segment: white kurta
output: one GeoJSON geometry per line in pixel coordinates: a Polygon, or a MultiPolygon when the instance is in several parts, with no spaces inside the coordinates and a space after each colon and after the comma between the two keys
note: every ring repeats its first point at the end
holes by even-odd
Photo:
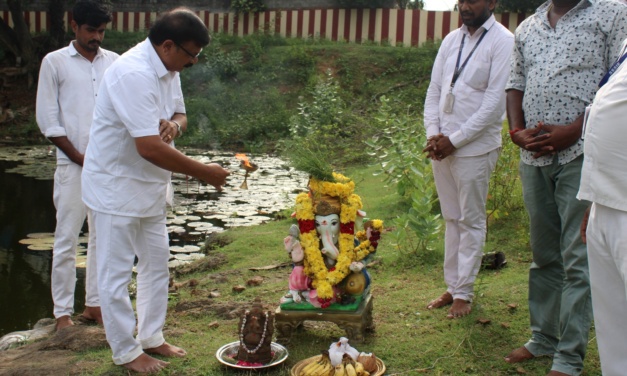
{"type": "Polygon", "coordinates": [[[454,298],[472,301],[475,277],[479,269],[485,239],[486,223],[485,209],[490,175],[496,165],[501,144],[501,132],[505,111],[505,86],[509,71],[509,62],[514,40],[512,33],[498,23],[492,15],[471,37],[465,25],[449,34],[443,41],[435,61],[425,103],[424,120],[427,137],[441,133],[448,137],[457,151],[443,160],[433,162],[433,171],[443,217],[446,221],[444,275],[448,291],[454,298]],[[460,68],[475,46],[477,47],[455,84],[452,94],[456,97],[452,113],[444,113],[445,103],[457,62],[462,38],[465,42],[460,58],[460,68]],[[487,29],[485,36],[478,46],[479,40],[487,29]]]}
{"type": "MultiPolygon", "coordinates": [[[[106,69],[118,58],[118,54],[100,48],[92,62],[79,54],[72,42],[68,46],[50,53],[44,57],[40,69],[36,105],[36,119],[42,133],[47,137],[60,137],[65,136],[80,153],[84,153],[88,143],[95,101],[100,83],[106,69]]],[[[81,177],[82,167],[72,162],[58,147],[56,151],[57,163],[54,179],[54,192],[53,199],[56,210],[56,224],[51,277],[51,288],[54,305],[53,313],[56,318],[71,315],[74,311],[76,276],[76,250],[79,234],[87,214],[87,208],[81,199],[81,177]]],[[[99,307],[100,303],[97,287],[95,232],[90,224],[86,274],[86,295],[85,304],[89,307],[99,307]]]]}
{"type": "Polygon", "coordinates": [[[166,69],[148,38],[121,56],[105,74],[94,113],[94,120],[83,171],[83,200],[92,210],[98,234],[98,279],[103,318],[107,339],[111,347],[115,365],[129,363],[142,354],[142,349],[158,347],[165,342],[162,331],[165,321],[169,276],[167,261],[169,256],[168,237],[165,223],[166,193],[171,173],[149,162],[140,156],[136,148],[135,137],[159,136],[159,119],[171,119],[173,113],[184,113],[179,75],[166,69]],[[136,322],[128,291],[135,256],[137,256],[137,339],[133,338],[136,322]]]}
{"type": "Polygon", "coordinates": [[[584,145],[584,161],[578,198],[593,202],[587,230],[588,257],[595,327],[603,375],[610,376],[624,375],[627,368],[627,359],[624,354],[624,349],[627,344],[627,321],[624,316],[627,311],[627,224],[627,128],[624,123],[627,112],[627,64],[623,63],[607,83],[599,90],[591,108],[585,130],[584,145]]]}

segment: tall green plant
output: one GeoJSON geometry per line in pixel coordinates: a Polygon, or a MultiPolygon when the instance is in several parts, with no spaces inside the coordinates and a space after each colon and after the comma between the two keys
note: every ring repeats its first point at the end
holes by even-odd
{"type": "Polygon", "coordinates": [[[310,91],[311,99],[300,102],[298,106],[298,113],[292,116],[288,125],[292,138],[291,147],[315,148],[316,153],[323,155],[336,168],[356,161],[365,158],[361,141],[365,127],[357,125],[356,117],[347,110],[348,104],[341,98],[339,85],[331,73],[327,72],[326,77],[322,78],[310,91]]]}
{"type": "Polygon", "coordinates": [[[385,174],[385,182],[395,184],[399,195],[407,200],[408,210],[396,218],[394,222],[396,228],[395,235],[398,249],[402,252],[412,253],[420,257],[424,253],[433,250],[441,234],[442,222],[439,214],[432,213],[437,199],[430,163],[421,151],[426,143],[424,127],[408,114],[393,114],[388,100],[384,95],[381,99],[381,105],[375,119],[382,130],[380,134],[373,137],[367,144],[372,151],[371,156],[377,158],[381,167],[380,173],[385,174]]]}
{"type": "Polygon", "coordinates": [[[319,133],[329,131],[329,129],[325,129],[327,126],[336,127],[342,122],[341,118],[346,106],[339,94],[339,85],[328,71],[326,77],[316,84],[311,93],[313,99],[309,102],[304,101],[298,104],[298,114],[294,116],[290,119],[289,129],[293,136],[298,137],[302,137],[314,133],[319,133]]]}
{"type": "Polygon", "coordinates": [[[522,198],[522,189],[518,173],[519,157],[519,148],[511,142],[509,134],[504,128],[502,131],[502,145],[503,145],[499,159],[494,171],[491,176],[487,204],[487,214],[488,220],[492,219],[497,220],[502,217],[506,217],[514,213],[518,213],[523,209],[524,205],[522,198]]]}

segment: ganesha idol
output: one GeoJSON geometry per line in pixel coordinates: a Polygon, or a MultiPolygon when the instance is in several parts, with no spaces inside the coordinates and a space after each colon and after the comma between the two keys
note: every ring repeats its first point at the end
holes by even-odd
{"type": "Polygon", "coordinates": [[[362,206],[361,198],[355,194],[353,181],[340,174],[334,173],[334,182],[309,179],[309,192],[297,195],[295,216],[299,225],[292,225],[287,236],[284,240],[284,245],[294,265],[289,278],[289,291],[281,300],[281,308],[286,310],[328,308],[333,304],[332,308],[341,310],[354,309],[368,293],[371,279],[366,267],[377,248],[383,222],[379,220],[372,220],[362,224],[365,213],[361,210],[362,206]],[[363,227],[363,230],[355,232],[356,227],[363,227]]]}

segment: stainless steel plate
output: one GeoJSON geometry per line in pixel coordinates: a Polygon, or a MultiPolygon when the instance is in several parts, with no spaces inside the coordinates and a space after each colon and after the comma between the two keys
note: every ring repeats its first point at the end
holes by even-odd
{"type": "Polygon", "coordinates": [[[285,361],[288,356],[288,350],[283,346],[274,342],[271,343],[271,350],[274,354],[270,363],[259,366],[244,366],[236,364],[237,362],[236,356],[241,342],[237,341],[225,345],[218,349],[216,353],[216,357],[220,363],[233,368],[242,369],[261,369],[275,366],[285,361]]]}

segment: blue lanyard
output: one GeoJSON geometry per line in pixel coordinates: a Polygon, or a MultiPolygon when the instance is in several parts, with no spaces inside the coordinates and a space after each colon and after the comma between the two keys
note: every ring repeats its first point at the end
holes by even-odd
{"type": "Polygon", "coordinates": [[[615,73],[622,63],[627,57],[627,52],[624,52],[622,56],[616,61],[605,75],[600,82],[598,86],[600,88],[605,85],[611,76],[615,73]]]}
{"type": "Polygon", "coordinates": [[[464,34],[461,41],[457,59],[455,70],[452,79],[450,87],[453,88],[459,76],[473,54],[487,33],[489,29],[485,29],[477,42],[461,66],[460,65],[461,56],[464,45],[466,35],[464,34]]]}

